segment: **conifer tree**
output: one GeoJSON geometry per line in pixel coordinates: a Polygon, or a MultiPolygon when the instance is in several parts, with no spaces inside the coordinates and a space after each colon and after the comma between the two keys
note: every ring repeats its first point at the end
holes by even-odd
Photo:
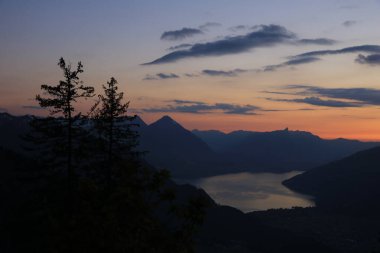
{"type": "Polygon", "coordinates": [[[118,92],[117,80],[113,77],[107,83],[106,85],[103,85],[104,94],[99,95],[99,100],[92,109],[92,113],[96,131],[97,131],[103,143],[103,149],[106,154],[106,180],[108,185],[111,180],[112,169],[115,161],[126,158],[130,159],[139,154],[134,149],[138,144],[137,139],[138,135],[136,131],[132,130],[132,127],[137,125],[131,122],[136,118],[136,115],[132,116],[127,115],[129,104],[129,102],[123,102],[124,92],[118,92]]]}
{"type": "Polygon", "coordinates": [[[35,118],[32,122],[32,127],[39,136],[33,139],[38,143],[44,145],[46,149],[52,152],[51,157],[46,153],[41,153],[54,162],[54,166],[60,165],[65,165],[67,175],[69,192],[73,191],[73,183],[75,176],[74,159],[74,153],[78,135],[81,130],[80,126],[81,114],[77,112],[75,105],[78,100],[82,98],[88,98],[94,96],[94,87],[83,85],[83,81],[80,80],[79,75],[84,72],[82,62],[78,62],[77,67],[73,68],[70,64],[66,64],[65,60],[61,57],[59,60],[58,65],[63,72],[64,80],[59,81],[58,85],[50,85],[46,84],[40,85],[44,95],[37,94],[36,99],[41,107],[49,109],[50,115],[46,118],[35,118]]]}

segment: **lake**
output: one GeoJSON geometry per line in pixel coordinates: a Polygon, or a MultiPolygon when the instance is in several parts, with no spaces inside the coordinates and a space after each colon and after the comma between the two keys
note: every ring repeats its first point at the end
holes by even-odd
{"type": "Polygon", "coordinates": [[[232,206],[246,212],[276,208],[290,208],[295,206],[304,207],[314,206],[314,203],[311,197],[294,192],[283,186],[281,182],[303,172],[293,171],[292,172],[275,174],[276,173],[239,173],[229,174],[198,179],[193,181],[187,182],[205,190],[218,204],[232,206]]]}

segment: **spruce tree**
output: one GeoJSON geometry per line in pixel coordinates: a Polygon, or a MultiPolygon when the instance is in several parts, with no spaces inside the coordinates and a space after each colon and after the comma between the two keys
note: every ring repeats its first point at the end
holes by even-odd
{"type": "Polygon", "coordinates": [[[106,174],[105,176],[107,184],[111,182],[112,170],[114,166],[114,162],[121,159],[131,159],[139,154],[134,149],[138,144],[137,138],[138,136],[137,132],[131,128],[137,125],[131,122],[136,118],[136,115],[132,116],[127,115],[129,105],[129,101],[124,103],[124,92],[118,92],[117,80],[112,77],[103,88],[104,94],[99,95],[99,99],[92,109],[92,118],[94,121],[96,131],[103,144],[102,148],[106,154],[106,174]]]}
{"type": "Polygon", "coordinates": [[[54,162],[54,166],[63,165],[66,169],[69,193],[72,194],[73,188],[73,183],[75,176],[74,155],[76,147],[80,146],[79,134],[82,130],[80,126],[82,118],[81,113],[76,111],[76,102],[82,98],[88,98],[94,96],[94,88],[90,86],[85,86],[78,76],[83,72],[83,66],[81,62],[78,62],[77,67],[73,68],[71,64],[67,64],[62,57],[59,60],[58,65],[63,72],[64,80],[62,80],[56,85],[43,84],[41,87],[43,94],[37,94],[36,99],[41,107],[49,109],[49,116],[46,118],[35,118],[32,122],[32,127],[35,131],[34,141],[45,147],[45,151],[51,151],[51,155],[42,152],[42,155],[49,159],[51,163],[54,162]]]}

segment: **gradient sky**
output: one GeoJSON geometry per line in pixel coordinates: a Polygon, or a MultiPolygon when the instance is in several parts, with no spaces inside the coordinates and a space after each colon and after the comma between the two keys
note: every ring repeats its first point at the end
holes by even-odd
{"type": "MultiPolygon", "coordinates": [[[[380,33],[378,27],[380,23],[380,0],[291,0],[196,0],[190,1],[172,0],[127,0],[123,1],[73,0],[0,0],[0,110],[16,114],[44,114],[33,99],[40,91],[40,84],[55,84],[62,78],[57,63],[61,56],[72,63],[82,60],[85,70],[82,76],[86,84],[95,86],[97,91],[112,76],[118,80],[121,88],[131,102],[131,109],[149,123],[164,115],[169,115],[189,129],[218,129],[226,132],[239,129],[265,131],[287,128],[310,131],[325,138],[345,137],[366,140],[380,140],[380,33]]],[[[86,111],[92,100],[79,103],[79,108],[86,111]]]]}

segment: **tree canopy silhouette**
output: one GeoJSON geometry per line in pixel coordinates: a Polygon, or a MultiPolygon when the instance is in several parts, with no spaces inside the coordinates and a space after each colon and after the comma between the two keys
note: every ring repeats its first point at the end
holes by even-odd
{"type": "Polygon", "coordinates": [[[94,97],[94,87],[84,86],[78,75],[84,71],[80,61],[75,69],[61,58],[58,64],[63,71],[64,79],[57,85],[42,85],[43,94],[35,96],[41,107],[49,109],[50,113],[48,117],[36,117],[31,121],[32,131],[28,138],[37,149],[31,154],[41,157],[37,166],[29,169],[35,171],[45,171],[39,179],[32,178],[31,195],[11,214],[7,226],[11,238],[22,237],[13,244],[14,252],[21,252],[27,250],[31,252],[142,252],[194,252],[193,234],[202,220],[205,206],[208,202],[200,192],[196,191],[188,194],[179,201],[175,199],[175,184],[169,180],[169,173],[164,170],[157,170],[142,160],[135,148],[138,144],[138,136],[133,121],[136,116],[128,116],[129,102],[124,102],[124,92],[119,92],[116,79],[112,77],[103,88],[104,94],[99,95],[98,100],[88,113],[82,114],[76,110],[76,103],[80,99],[94,97]]]}
{"type": "Polygon", "coordinates": [[[111,181],[112,171],[115,161],[128,158],[132,159],[140,153],[135,150],[138,144],[138,135],[137,131],[131,128],[139,125],[132,123],[136,116],[128,116],[127,114],[129,102],[123,102],[124,92],[118,92],[117,80],[113,76],[107,84],[102,86],[104,94],[98,95],[99,99],[96,104],[92,108],[91,113],[94,127],[101,144],[101,148],[106,154],[106,180],[108,185],[111,181]]]}
{"type": "Polygon", "coordinates": [[[94,96],[94,88],[91,86],[85,86],[78,76],[83,72],[83,66],[81,62],[78,62],[77,67],[73,68],[71,64],[66,64],[65,60],[61,57],[59,60],[58,65],[63,72],[64,80],[59,81],[58,85],[51,85],[45,84],[41,85],[42,94],[37,94],[36,99],[41,107],[49,109],[50,115],[46,118],[35,118],[32,122],[32,128],[35,130],[34,141],[45,146],[45,150],[41,153],[45,160],[55,161],[55,167],[59,164],[65,165],[67,175],[69,192],[73,192],[73,183],[75,176],[75,166],[73,166],[73,160],[75,152],[79,150],[81,143],[80,137],[83,129],[80,127],[81,119],[81,113],[76,111],[76,102],[82,98],[89,98],[94,96]]]}

